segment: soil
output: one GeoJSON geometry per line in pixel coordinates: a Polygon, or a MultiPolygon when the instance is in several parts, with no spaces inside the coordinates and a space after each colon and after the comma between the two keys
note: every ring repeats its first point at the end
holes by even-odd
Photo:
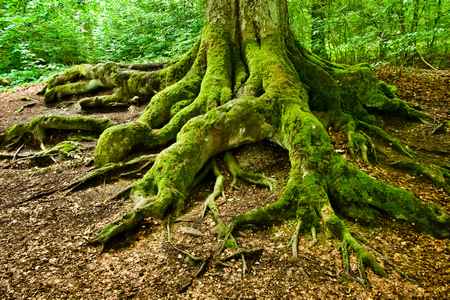
{"type": "MultiPolygon", "coordinates": [[[[383,298],[447,298],[450,293],[450,246],[448,240],[438,240],[415,231],[411,226],[383,218],[376,226],[366,227],[349,221],[352,230],[373,252],[386,269],[388,277],[382,278],[368,271],[369,285],[361,284],[354,260],[350,275],[343,271],[337,240],[327,239],[319,233],[319,242],[313,246],[310,236],[301,236],[299,244],[298,258],[293,260],[288,242],[297,225],[292,221],[257,230],[248,229],[239,233],[238,240],[240,246],[247,248],[262,248],[260,255],[247,258],[247,273],[243,276],[241,259],[231,260],[225,265],[209,266],[204,274],[195,279],[186,291],[180,292],[181,287],[190,281],[199,268],[167,242],[166,225],[160,221],[148,219],[138,232],[118,241],[112,249],[104,250],[88,245],[87,241],[104,225],[121,215],[132,204],[128,201],[107,199],[132,182],[125,179],[114,181],[107,178],[98,185],[69,194],[59,192],[18,205],[31,195],[66,185],[88,171],[88,153],[74,160],[59,162],[46,167],[36,167],[27,161],[0,161],[0,299],[56,299],[63,298],[86,299],[313,299],[353,298],[358,299],[383,298]]],[[[234,153],[243,167],[269,175],[278,182],[274,191],[241,182],[232,188],[229,174],[222,168],[226,175],[225,193],[217,201],[224,221],[246,210],[274,201],[280,194],[289,170],[288,154],[268,142],[238,148],[234,153]]],[[[450,72],[386,67],[377,71],[380,78],[397,85],[402,98],[433,114],[437,122],[449,119],[450,97],[450,72]]],[[[195,256],[206,258],[217,248],[213,222],[209,216],[202,220],[198,218],[204,200],[212,190],[213,182],[211,177],[197,188],[190,199],[184,222],[178,222],[172,226],[172,243],[195,256]]],[[[434,125],[410,123],[387,116],[385,120],[386,129],[418,151],[419,159],[449,163],[450,141],[448,133],[431,134],[434,125]]],[[[46,108],[36,94],[42,84],[0,94],[0,130],[43,113],[76,113],[73,107],[46,108]],[[19,112],[24,97],[34,98],[38,103],[19,112]]],[[[434,187],[427,179],[413,176],[383,165],[370,166],[358,162],[370,175],[411,190],[426,201],[439,203],[450,211],[449,196],[441,189],[434,187]]],[[[127,111],[102,114],[118,122],[134,119],[141,109],[133,107],[127,111]]],[[[333,134],[337,149],[348,156],[347,150],[339,134],[333,134]]]]}

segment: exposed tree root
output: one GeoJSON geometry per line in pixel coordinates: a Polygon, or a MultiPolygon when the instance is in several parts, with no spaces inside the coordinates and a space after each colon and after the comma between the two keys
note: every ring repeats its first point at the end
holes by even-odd
{"type": "Polygon", "coordinates": [[[438,125],[433,128],[432,133],[432,134],[436,134],[445,133],[450,130],[450,120],[448,120],[443,122],[442,122],[438,124],[438,125]]]}
{"type": "Polygon", "coordinates": [[[363,222],[371,222],[381,213],[389,215],[393,218],[413,225],[418,229],[440,238],[448,238],[450,234],[450,217],[443,209],[433,204],[425,204],[412,193],[408,191],[398,188],[382,182],[366,174],[339,157],[333,158],[333,167],[330,173],[330,177],[328,188],[330,195],[333,200],[333,205],[337,208],[339,212],[353,219],[363,222]]]}
{"type": "MultiPolygon", "coordinates": [[[[103,228],[94,240],[103,245],[115,237],[136,228],[146,218],[174,219],[183,214],[190,191],[208,171],[210,162],[217,178],[214,190],[204,204],[211,211],[222,241],[218,254],[226,247],[239,248],[232,234],[247,225],[265,225],[292,219],[300,221],[292,242],[293,254],[297,254],[298,235],[305,232],[325,231],[339,241],[345,269],[349,270],[349,255],[354,254],[358,260],[361,277],[365,278],[366,267],[381,275],[385,273],[368,249],[353,237],[342,218],[347,217],[362,223],[371,223],[380,216],[388,216],[413,225],[418,229],[440,238],[448,238],[450,234],[449,214],[434,204],[425,204],[412,193],[374,179],[335,152],[327,128],[332,127],[347,134],[349,147],[353,154],[360,154],[366,163],[376,152],[371,135],[382,138],[403,155],[413,157],[413,151],[379,127],[375,113],[386,113],[418,121],[431,120],[430,116],[411,107],[396,96],[394,88],[377,79],[366,65],[344,66],[323,60],[296,43],[289,28],[286,1],[276,0],[246,1],[229,0],[217,1],[209,0],[207,7],[207,22],[200,39],[193,49],[176,63],[157,70],[150,66],[128,66],[113,63],[76,66],[50,81],[45,90],[45,102],[50,103],[61,101],[73,95],[89,97],[79,101],[81,106],[87,108],[142,103],[151,100],[137,121],[113,126],[107,119],[99,122],[87,117],[41,117],[27,124],[10,128],[1,137],[2,146],[17,144],[26,135],[43,144],[46,129],[86,130],[101,134],[95,150],[96,170],[79,180],[73,187],[77,187],[97,177],[130,166],[146,166],[153,157],[124,163],[131,155],[165,147],[155,158],[153,166],[129,191],[135,207],[103,228]],[[214,201],[223,191],[223,178],[214,161],[217,156],[242,145],[264,140],[272,141],[287,151],[291,165],[288,181],[277,201],[235,216],[230,224],[224,224],[214,201]],[[328,121],[321,122],[312,109],[328,116],[328,121]],[[105,95],[91,96],[95,91],[109,91],[105,95]]],[[[271,188],[273,184],[266,177],[244,171],[230,154],[225,154],[225,160],[232,176],[271,188]]],[[[441,184],[442,180],[425,169],[413,166],[417,173],[425,174],[441,184]]]]}
{"type": "MultiPolygon", "coordinates": [[[[20,155],[18,159],[21,160],[25,159],[29,159],[35,161],[40,161],[49,158],[53,160],[56,158],[60,158],[64,159],[69,158],[75,158],[77,154],[81,154],[79,153],[86,148],[82,147],[79,142],[67,141],[63,141],[48,149],[43,150],[38,152],[26,155],[20,155]]],[[[13,160],[14,160],[17,155],[13,155],[13,160]]]]}
{"type": "Polygon", "coordinates": [[[245,275],[247,268],[246,260],[245,257],[257,257],[261,256],[263,249],[258,248],[252,249],[247,249],[239,248],[236,240],[231,233],[228,226],[222,221],[215,199],[220,196],[223,192],[224,177],[220,171],[215,160],[211,164],[213,173],[216,177],[216,180],[213,191],[207,198],[204,203],[204,207],[200,217],[204,218],[208,210],[209,210],[216,225],[217,234],[223,239],[223,243],[219,243],[218,249],[206,259],[195,256],[188,252],[181,249],[170,243],[173,248],[184,255],[189,258],[189,260],[195,263],[200,263],[200,267],[194,275],[180,290],[180,292],[186,291],[196,278],[200,277],[207,269],[211,262],[214,264],[224,264],[228,261],[236,258],[240,258],[243,264],[242,271],[243,275],[245,275]],[[238,250],[223,258],[219,258],[224,248],[234,248],[238,250]]]}
{"type": "Polygon", "coordinates": [[[245,98],[230,102],[200,117],[193,119],[185,126],[178,136],[177,142],[159,154],[152,169],[134,186],[131,196],[135,202],[135,208],[120,219],[105,227],[99,235],[98,242],[105,243],[116,235],[135,227],[146,217],[164,217],[169,213],[176,216],[180,214],[184,208],[184,202],[194,182],[195,177],[210,158],[224,150],[233,148],[240,144],[262,140],[266,136],[270,134],[270,127],[266,124],[263,116],[259,114],[257,109],[265,110],[263,103],[253,98],[249,99],[245,98]],[[228,128],[222,132],[217,132],[216,128],[228,128]]]}
{"type": "Polygon", "coordinates": [[[193,47],[192,51],[188,53],[177,62],[166,67],[162,64],[135,64],[129,65],[113,63],[108,63],[93,65],[81,65],[75,66],[67,70],[62,74],[54,77],[47,85],[43,91],[45,104],[49,104],[61,101],[68,97],[76,95],[85,95],[101,91],[110,91],[110,95],[92,97],[84,98],[79,101],[80,106],[84,109],[125,106],[142,102],[147,102],[155,93],[176,82],[182,78],[189,69],[196,56],[198,44],[193,47]]]}
{"type": "Polygon", "coordinates": [[[297,220],[297,224],[293,234],[289,242],[290,247],[291,245],[292,250],[292,254],[293,258],[297,258],[298,256],[298,248],[299,236],[302,222],[300,219],[298,222],[297,220]]]}
{"type": "Polygon", "coordinates": [[[354,158],[359,154],[365,163],[370,163],[369,158],[369,154],[376,162],[377,158],[376,147],[371,137],[359,130],[358,132],[356,122],[352,120],[348,122],[345,129],[347,134],[348,145],[350,152],[354,158]]]}
{"type": "Polygon", "coordinates": [[[215,200],[223,191],[223,187],[224,177],[219,170],[216,162],[214,160],[213,165],[213,172],[216,177],[216,181],[213,192],[209,195],[205,201],[205,206],[202,214],[202,218],[205,216],[207,209],[211,212],[212,217],[216,225],[216,230],[220,238],[222,238],[223,242],[215,254],[216,257],[221,253],[224,248],[237,248],[238,246],[236,239],[232,235],[227,225],[223,221],[221,217],[215,200]]]}
{"type": "Polygon", "coordinates": [[[362,278],[367,281],[365,269],[369,267],[377,274],[381,276],[385,276],[385,271],[378,263],[372,253],[357,241],[352,235],[342,219],[338,218],[329,204],[322,208],[322,212],[325,223],[327,227],[333,234],[336,237],[342,241],[341,246],[340,246],[343,259],[344,270],[349,272],[350,261],[349,260],[349,254],[348,250],[352,250],[355,254],[358,260],[358,269],[362,278]]]}
{"type": "Polygon", "coordinates": [[[21,113],[23,112],[25,108],[27,108],[35,106],[38,102],[36,101],[32,102],[30,102],[23,105],[18,109],[14,112],[17,113],[21,113]]]}
{"type": "Polygon", "coordinates": [[[407,145],[403,145],[400,140],[394,137],[393,137],[387,133],[382,129],[376,126],[367,123],[359,120],[359,124],[366,129],[371,132],[386,140],[388,142],[392,144],[392,147],[399,151],[401,153],[411,158],[415,158],[415,154],[407,145]]]}
{"type": "Polygon", "coordinates": [[[411,172],[416,175],[420,176],[421,175],[426,177],[431,180],[432,183],[439,187],[443,188],[446,192],[450,194],[450,171],[436,165],[425,165],[412,160],[408,160],[401,160],[391,163],[393,167],[404,169],[411,172]]]}
{"type": "MultiPolygon", "coordinates": [[[[142,171],[155,161],[156,154],[151,154],[149,155],[143,155],[126,162],[106,165],[100,168],[97,168],[87,173],[87,174],[65,186],[58,186],[48,190],[36,193],[19,202],[7,206],[5,207],[19,206],[49,195],[59,192],[66,191],[66,193],[70,193],[82,188],[98,179],[109,175],[110,177],[117,176],[128,176],[134,172],[142,171]],[[127,171],[131,169],[134,171],[127,171]]],[[[114,195],[109,200],[117,199],[129,193],[134,185],[129,185],[114,195]]],[[[52,149],[47,150],[47,152],[52,153],[52,149]]]]}
{"type": "Polygon", "coordinates": [[[224,156],[224,160],[233,178],[232,185],[234,186],[236,183],[238,178],[248,182],[267,187],[272,191],[274,186],[275,181],[267,177],[262,174],[246,171],[242,169],[237,161],[234,157],[230,152],[226,152],[224,156]]]}
{"type": "Polygon", "coordinates": [[[154,153],[149,155],[143,155],[122,163],[111,163],[99,168],[94,169],[84,176],[76,180],[63,189],[69,191],[67,192],[72,192],[102,177],[119,173],[118,176],[128,176],[134,174],[141,171],[146,168],[155,161],[156,156],[154,153]],[[126,171],[130,169],[134,171],[126,171]]]}
{"type": "Polygon", "coordinates": [[[54,130],[59,131],[86,132],[97,135],[101,133],[108,127],[112,126],[111,120],[84,116],[54,116],[43,116],[37,117],[26,123],[18,124],[11,126],[4,132],[0,134],[0,146],[7,148],[13,147],[25,139],[30,139],[32,143],[37,143],[43,146],[47,136],[48,132],[54,130]]]}
{"type": "Polygon", "coordinates": [[[213,217],[215,221],[218,226],[224,226],[223,222],[221,222],[217,206],[215,203],[215,199],[217,199],[223,193],[224,189],[224,177],[218,168],[217,163],[213,160],[213,171],[216,179],[213,191],[206,199],[203,206],[202,212],[200,217],[203,219],[206,215],[208,208],[212,213],[213,217]]]}

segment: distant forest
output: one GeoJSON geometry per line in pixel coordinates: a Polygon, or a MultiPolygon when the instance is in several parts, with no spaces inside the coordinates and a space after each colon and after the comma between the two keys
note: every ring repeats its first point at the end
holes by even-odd
{"type": "MultiPolygon", "coordinates": [[[[88,0],[0,0],[0,78],[7,78],[13,85],[42,79],[68,65],[109,61],[166,61],[181,54],[192,45],[202,27],[204,6],[202,0],[122,0],[110,1],[88,0]]],[[[446,68],[450,65],[450,2],[439,0],[315,0],[290,0],[289,5],[292,28],[300,42],[318,54],[333,61],[351,64],[366,62],[374,64],[387,63],[401,65],[446,68]]]]}

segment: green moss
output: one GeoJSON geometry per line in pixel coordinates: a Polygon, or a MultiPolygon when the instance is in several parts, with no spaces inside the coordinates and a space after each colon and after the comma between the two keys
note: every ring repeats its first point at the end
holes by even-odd
{"type": "Polygon", "coordinates": [[[237,47],[232,49],[233,53],[233,66],[232,70],[233,74],[233,84],[234,88],[233,93],[238,96],[241,96],[241,91],[240,91],[246,81],[248,77],[247,67],[246,66],[242,60],[240,48],[239,50],[237,47]]]}
{"type": "Polygon", "coordinates": [[[54,76],[52,79],[51,78],[47,84],[47,88],[50,89],[58,85],[61,85],[70,82],[76,81],[86,77],[90,70],[91,66],[86,64],[81,64],[83,65],[78,65],[71,67],[67,69],[61,74],[54,76]]]}
{"type": "Polygon", "coordinates": [[[146,123],[152,128],[159,128],[170,120],[172,113],[172,106],[174,110],[179,110],[181,106],[185,106],[191,102],[192,102],[199,92],[203,74],[204,73],[191,71],[183,79],[161,91],[152,98],[151,104],[147,106],[144,112],[139,119],[142,122],[146,123]]]}
{"type": "Polygon", "coordinates": [[[146,125],[140,122],[135,122],[127,124],[117,125],[109,128],[103,132],[98,141],[95,151],[95,164],[99,167],[111,162],[119,162],[125,160],[127,156],[129,156],[131,152],[136,150],[141,146],[145,145],[146,141],[148,140],[152,130],[146,125]]]}
{"type": "Polygon", "coordinates": [[[149,71],[142,71],[131,69],[126,65],[114,63],[105,63],[93,65],[80,65],[69,68],[63,74],[56,76],[48,82],[45,92],[44,99],[45,103],[53,103],[62,100],[66,97],[96,92],[103,89],[110,90],[114,89],[118,97],[102,97],[86,99],[81,105],[85,107],[96,107],[104,105],[111,108],[113,102],[117,105],[121,105],[130,104],[129,100],[136,96],[142,98],[151,97],[157,92],[175,83],[185,76],[193,64],[199,50],[199,43],[196,43],[192,50],[175,63],[161,70],[149,71]]]}
{"type": "Polygon", "coordinates": [[[192,104],[192,100],[182,100],[178,102],[171,107],[170,112],[171,118],[172,118],[184,108],[188,106],[191,102],[192,104]]]}
{"type": "Polygon", "coordinates": [[[97,79],[86,81],[81,81],[73,83],[67,83],[63,85],[56,86],[51,89],[47,89],[44,100],[46,104],[54,103],[63,98],[69,96],[86,94],[87,93],[96,92],[100,90],[105,87],[101,81],[97,79]]]}
{"type": "Polygon", "coordinates": [[[3,146],[13,145],[19,142],[24,138],[31,138],[31,141],[41,144],[45,141],[47,130],[72,131],[81,131],[90,132],[95,134],[99,134],[112,125],[111,121],[107,119],[82,116],[59,116],[55,115],[53,116],[43,116],[37,117],[26,123],[18,124],[12,126],[7,129],[1,135],[0,142],[1,140],[3,146]]]}
{"type": "Polygon", "coordinates": [[[401,160],[390,164],[398,168],[401,168],[410,171],[418,176],[422,175],[430,179],[437,187],[441,187],[445,189],[450,194],[450,187],[449,183],[450,177],[450,172],[445,169],[440,167],[436,165],[428,165],[424,164],[411,160],[401,160]]]}
{"type": "MultiPolygon", "coordinates": [[[[372,212],[374,208],[396,219],[415,225],[419,230],[430,233],[438,237],[444,238],[450,236],[450,217],[443,209],[434,204],[425,204],[412,193],[377,180],[362,172],[339,156],[336,156],[332,159],[328,185],[329,191],[335,205],[339,207],[344,212],[348,211],[350,206],[352,209],[363,208],[360,212],[354,214],[363,217],[363,212],[372,212]]],[[[372,217],[378,213],[374,212],[367,215],[372,217]]]]}
{"type": "Polygon", "coordinates": [[[410,149],[407,145],[403,145],[403,144],[399,139],[394,137],[390,135],[382,129],[380,127],[372,125],[362,121],[359,121],[358,124],[361,128],[362,127],[370,132],[379,136],[391,144],[392,144],[393,149],[394,148],[401,153],[411,158],[415,157],[415,155],[414,151],[410,149]]]}

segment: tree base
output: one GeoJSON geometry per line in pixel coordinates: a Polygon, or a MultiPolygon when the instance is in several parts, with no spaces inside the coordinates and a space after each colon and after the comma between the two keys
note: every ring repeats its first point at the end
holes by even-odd
{"type": "MultiPolygon", "coordinates": [[[[175,219],[183,213],[189,193],[198,181],[211,168],[207,167],[218,155],[245,144],[266,140],[272,141],[288,151],[291,169],[287,183],[279,199],[272,204],[237,215],[229,225],[220,220],[213,200],[221,190],[221,176],[213,162],[213,170],[217,178],[215,190],[205,205],[212,211],[223,247],[238,247],[232,234],[244,226],[269,224],[292,218],[299,220],[298,232],[327,232],[340,241],[345,266],[348,266],[348,250],[354,251],[360,263],[361,273],[367,266],[382,276],[383,271],[370,253],[351,235],[342,218],[346,217],[370,223],[382,214],[416,226],[419,230],[447,239],[450,234],[450,218],[446,212],[434,205],[422,203],[415,195],[372,178],[335,152],[326,128],[331,127],[346,134],[350,151],[367,162],[377,152],[371,136],[381,137],[404,156],[413,157],[415,153],[381,128],[374,113],[387,113],[414,120],[425,121],[431,119],[428,115],[414,109],[395,96],[394,89],[376,78],[367,66],[346,66],[330,63],[310,53],[295,42],[288,28],[285,6],[269,6],[269,1],[258,3],[257,9],[271,14],[260,13],[257,19],[249,2],[235,10],[219,1],[211,3],[208,21],[200,40],[191,51],[177,62],[161,69],[143,70],[120,64],[83,65],[74,67],[50,81],[44,92],[46,104],[63,100],[67,97],[109,90],[110,94],[84,98],[79,103],[83,108],[120,106],[152,99],[137,121],[113,126],[107,120],[98,124],[89,118],[57,117],[58,123],[41,119],[6,131],[2,140],[3,144],[11,144],[31,132],[41,144],[45,136],[41,132],[50,122],[53,129],[102,130],[95,152],[95,163],[99,170],[119,165],[133,155],[164,147],[145,176],[133,185],[130,194],[136,205],[120,218],[104,227],[95,239],[97,243],[106,244],[114,237],[136,228],[148,217],[175,219]],[[320,111],[323,122],[312,111],[320,111]],[[234,16],[229,21],[223,14],[234,16]],[[279,17],[276,21],[266,16],[279,17]]],[[[272,182],[262,175],[245,172],[230,155],[226,153],[225,160],[232,175],[254,183],[272,187],[272,182]]],[[[446,185],[449,178],[442,176],[446,185]]]]}

